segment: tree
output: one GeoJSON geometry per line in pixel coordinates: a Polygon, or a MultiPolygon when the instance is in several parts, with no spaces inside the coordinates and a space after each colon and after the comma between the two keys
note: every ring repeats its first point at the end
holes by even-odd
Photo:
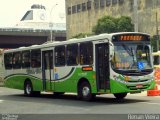
{"type": "MultiPolygon", "coordinates": [[[[160,40],[156,38],[155,37],[154,35],[151,39],[151,43],[153,50],[153,52],[156,52],[157,50],[157,40],[159,40],[160,41],[160,40]]],[[[160,49],[160,43],[159,41],[159,51],[160,49]]]]}
{"type": "Polygon", "coordinates": [[[126,16],[121,16],[117,21],[117,28],[118,32],[130,32],[134,31],[134,26],[131,21],[132,21],[130,17],[126,16]]]}
{"type": "Polygon", "coordinates": [[[106,33],[121,32],[130,32],[134,30],[134,25],[133,25],[130,17],[124,16],[119,17],[121,18],[116,18],[109,16],[105,16],[101,18],[100,18],[97,23],[93,28],[92,30],[95,34],[106,33]]]}
{"type": "Polygon", "coordinates": [[[93,27],[92,31],[96,34],[98,34],[108,32],[109,33],[117,31],[116,30],[116,26],[115,22],[116,24],[115,20],[116,21],[113,17],[109,16],[106,16],[102,17],[102,18],[98,20],[97,25],[93,27]]]}

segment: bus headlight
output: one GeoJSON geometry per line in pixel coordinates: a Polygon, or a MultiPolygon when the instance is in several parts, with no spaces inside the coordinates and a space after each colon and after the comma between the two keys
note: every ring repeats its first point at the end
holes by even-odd
{"type": "Polygon", "coordinates": [[[128,82],[131,78],[129,76],[125,76],[124,79],[124,81],[128,82]]]}

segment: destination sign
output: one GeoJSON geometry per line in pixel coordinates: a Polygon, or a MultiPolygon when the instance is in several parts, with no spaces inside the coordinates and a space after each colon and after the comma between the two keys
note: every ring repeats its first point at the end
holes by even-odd
{"type": "Polygon", "coordinates": [[[129,35],[121,35],[120,38],[120,40],[125,40],[123,41],[128,40],[143,40],[144,39],[142,35],[135,35],[137,36],[129,35]]]}
{"type": "Polygon", "coordinates": [[[118,34],[120,35],[116,35],[112,37],[112,41],[117,41],[115,42],[122,41],[150,41],[150,39],[149,35],[137,34],[118,34]]]}

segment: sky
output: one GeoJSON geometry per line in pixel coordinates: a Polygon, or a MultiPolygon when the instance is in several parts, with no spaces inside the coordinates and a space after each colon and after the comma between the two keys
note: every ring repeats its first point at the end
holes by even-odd
{"type": "Polygon", "coordinates": [[[51,13],[52,17],[52,22],[65,22],[65,0],[0,0],[0,27],[12,27],[16,25],[19,22],[26,12],[27,11],[30,9],[33,4],[41,4],[45,6],[46,8],[47,13],[47,17],[49,20],[50,11],[51,13]],[[52,12],[51,12],[52,7],[53,8],[52,12]]]}

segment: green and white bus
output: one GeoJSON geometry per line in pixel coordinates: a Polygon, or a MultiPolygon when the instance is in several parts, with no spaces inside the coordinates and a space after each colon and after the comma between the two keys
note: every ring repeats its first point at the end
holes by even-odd
{"type": "Polygon", "coordinates": [[[56,96],[57,94],[72,93],[76,93],[79,99],[87,100],[91,100],[95,95],[106,94],[114,94],[115,98],[121,99],[125,97],[129,93],[139,93],[146,90],[151,89],[155,86],[154,75],[153,63],[151,50],[150,39],[150,35],[143,33],[127,32],[120,33],[104,34],[78,39],[71,39],[66,41],[60,42],[56,42],[48,43],[40,45],[35,45],[28,47],[22,47],[15,49],[8,50],[4,51],[5,83],[6,87],[24,90],[24,93],[28,96],[32,96],[38,94],[43,91],[48,91],[53,92],[56,96]],[[145,57],[141,56],[145,53],[145,57]]]}

